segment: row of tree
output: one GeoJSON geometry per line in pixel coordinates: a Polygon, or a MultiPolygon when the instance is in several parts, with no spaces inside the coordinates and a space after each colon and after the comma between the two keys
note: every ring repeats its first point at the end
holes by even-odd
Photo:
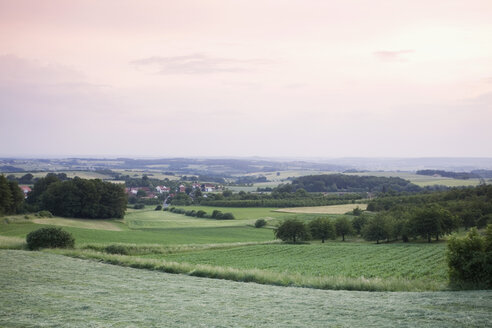
{"type": "Polygon", "coordinates": [[[288,219],[282,222],[274,231],[275,237],[282,240],[295,243],[301,241],[306,241],[312,239],[321,239],[323,243],[328,239],[334,239],[338,236],[342,237],[342,241],[345,241],[345,237],[353,233],[353,228],[351,222],[345,217],[341,217],[334,221],[327,218],[318,218],[313,220],[306,224],[305,222],[297,219],[288,219]]]}
{"type": "Polygon", "coordinates": [[[299,240],[307,240],[311,238],[321,239],[323,243],[326,239],[333,239],[339,235],[344,242],[346,236],[357,235],[369,241],[375,241],[379,244],[382,241],[388,241],[402,240],[407,243],[411,238],[415,239],[420,238],[426,239],[430,243],[433,237],[437,240],[444,235],[449,234],[459,228],[459,217],[453,215],[447,210],[437,205],[431,205],[414,211],[395,216],[391,213],[387,212],[375,214],[368,214],[366,213],[356,216],[351,220],[347,217],[341,217],[335,220],[331,220],[328,218],[318,218],[306,224],[298,220],[287,220],[282,223],[276,231],[276,237],[280,239],[295,242],[299,240]]]}

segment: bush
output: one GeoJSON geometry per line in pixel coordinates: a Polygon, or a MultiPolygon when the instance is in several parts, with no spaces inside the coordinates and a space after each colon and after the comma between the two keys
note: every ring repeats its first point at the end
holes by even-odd
{"type": "Polygon", "coordinates": [[[223,213],[222,212],[218,210],[214,210],[212,213],[211,217],[217,219],[221,219],[223,215],[223,213]]]}
{"type": "Polygon", "coordinates": [[[202,210],[198,210],[196,213],[196,215],[198,218],[202,218],[206,216],[206,212],[202,210]]]}
{"type": "Polygon", "coordinates": [[[162,205],[158,205],[157,207],[156,205],[155,211],[159,211],[162,210],[162,205]]]}
{"type": "Polygon", "coordinates": [[[106,247],[104,250],[106,253],[115,254],[125,255],[129,255],[129,251],[128,250],[125,246],[121,245],[114,245],[114,244],[106,247]]]}
{"type": "Polygon", "coordinates": [[[452,236],[448,243],[447,256],[447,260],[449,268],[449,277],[452,284],[464,287],[483,288],[492,288],[492,225],[488,225],[485,237],[481,236],[474,227],[465,237],[460,238],[456,236],[452,236]]]}
{"type": "Polygon", "coordinates": [[[142,209],[146,206],[144,204],[138,203],[136,204],[135,204],[133,208],[136,209],[142,209]]]}
{"type": "Polygon", "coordinates": [[[35,216],[42,218],[51,218],[53,217],[52,213],[46,210],[42,210],[35,214],[35,216]]]}
{"type": "Polygon", "coordinates": [[[73,237],[70,233],[65,231],[60,228],[55,228],[50,227],[46,228],[42,228],[34,231],[28,234],[26,238],[27,245],[29,249],[34,250],[41,248],[73,248],[75,241],[73,237]]]}
{"type": "Polygon", "coordinates": [[[227,220],[234,220],[235,218],[233,214],[231,213],[225,213],[219,218],[216,219],[227,220]]]}
{"type": "Polygon", "coordinates": [[[163,210],[164,211],[169,211],[169,208],[168,207],[164,207],[163,210]]]}
{"type": "Polygon", "coordinates": [[[257,221],[256,219],[255,226],[256,228],[260,228],[266,225],[267,223],[265,219],[258,219],[257,221]]]}

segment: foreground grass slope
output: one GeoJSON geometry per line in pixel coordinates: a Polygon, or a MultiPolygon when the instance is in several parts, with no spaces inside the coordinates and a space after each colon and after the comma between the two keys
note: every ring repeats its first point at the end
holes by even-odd
{"type": "Polygon", "coordinates": [[[89,327],[252,327],[396,327],[487,327],[492,320],[492,291],[413,293],[397,293],[327,291],[298,288],[290,288],[190,277],[121,267],[39,252],[9,251],[2,250],[0,257],[0,327],[52,326],[89,327]]]}

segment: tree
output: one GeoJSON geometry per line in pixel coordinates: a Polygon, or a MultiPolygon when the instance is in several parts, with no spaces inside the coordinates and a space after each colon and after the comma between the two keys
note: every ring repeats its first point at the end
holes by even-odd
{"type": "Polygon", "coordinates": [[[357,207],[353,209],[352,214],[355,216],[359,216],[363,213],[362,209],[358,208],[360,207],[358,205],[357,207]]]}
{"type": "Polygon", "coordinates": [[[335,231],[335,227],[331,220],[327,218],[318,218],[308,223],[309,230],[313,238],[318,238],[322,240],[322,243],[324,243],[326,239],[335,239],[336,235],[335,231]]]}
{"type": "Polygon", "coordinates": [[[147,192],[145,190],[139,189],[137,192],[136,196],[139,197],[143,197],[147,196],[147,192]]]}
{"type": "Polygon", "coordinates": [[[11,208],[12,198],[11,190],[9,185],[9,181],[6,179],[4,175],[0,175],[0,215],[5,214],[9,214],[10,208],[11,208]]]}
{"type": "Polygon", "coordinates": [[[356,216],[352,221],[352,225],[355,231],[358,235],[360,235],[363,228],[366,223],[367,223],[368,219],[367,215],[359,215],[361,216],[356,216]]]}
{"type": "Polygon", "coordinates": [[[34,185],[31,191],[28,195],[26,202],[34,207],[33,209],[36,211],[40,209],[39,206],[40,206],[41,196],[48,188],[52,184],[60,181],[56,174],[50,173],[43,178],[38,179],[34,185]]]}
{"type": "Polygon", "coordinates": [[[10,213],[18,213],[20,210],[21,206],[23,203],[25,198],[24,194],[18,185],[19,184],[15,181],[10,181],[8,182],[11,193],[10,213]]]}
{"type": "Polygon", "coordinates": [[[345,241],[345,236],[348,235],[352,235],[354,231],[352,225],[349,220],[345,217],[341,217],[336,220],[335,225],[336,232],[337,236],[342,236],[342,241],[345,241]]]}
{"type": "Polygon", "coordinates": [[[393,232],[393,222],[392,218],[386,215],[377,215],[369,220],[362,230],[362,234],[365,240],[374,241],[378,244],[380,240],[388,239],[392,236],[393,232]]]}
{"type": "Polygon", "coordinates": [[[435,236],[437,242],[439,240],[439,236],[453,231],[458,226],[457,219],[447,210],[436,204],[432,204],[416,211],[410,222],[411,227],[415,234],[422,237],[427,238],[428,242],[431,243],[431,237],[435,236]]]}
{"type": "Polygon", "coordinates": [[[276,238],[285,241],[291,241],[295,243],[300,240],[309,240],[310,236],[308,230],[306,226],[303,222],[296,219],[286,219],[274,232],[276,238]]]}

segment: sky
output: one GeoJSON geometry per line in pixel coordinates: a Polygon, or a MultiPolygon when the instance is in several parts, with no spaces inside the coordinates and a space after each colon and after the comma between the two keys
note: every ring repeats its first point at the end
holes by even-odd
{"type": "Polygon", "coordinates": [[[212,0],[202,1],[94,0],[50,1],[0,0],[0,156],[45,157],[59,156],[203,157],[211,156],[316,157],[492,157],[492,1],[416,0],[329,1],[315,0],[212,0]]]}

